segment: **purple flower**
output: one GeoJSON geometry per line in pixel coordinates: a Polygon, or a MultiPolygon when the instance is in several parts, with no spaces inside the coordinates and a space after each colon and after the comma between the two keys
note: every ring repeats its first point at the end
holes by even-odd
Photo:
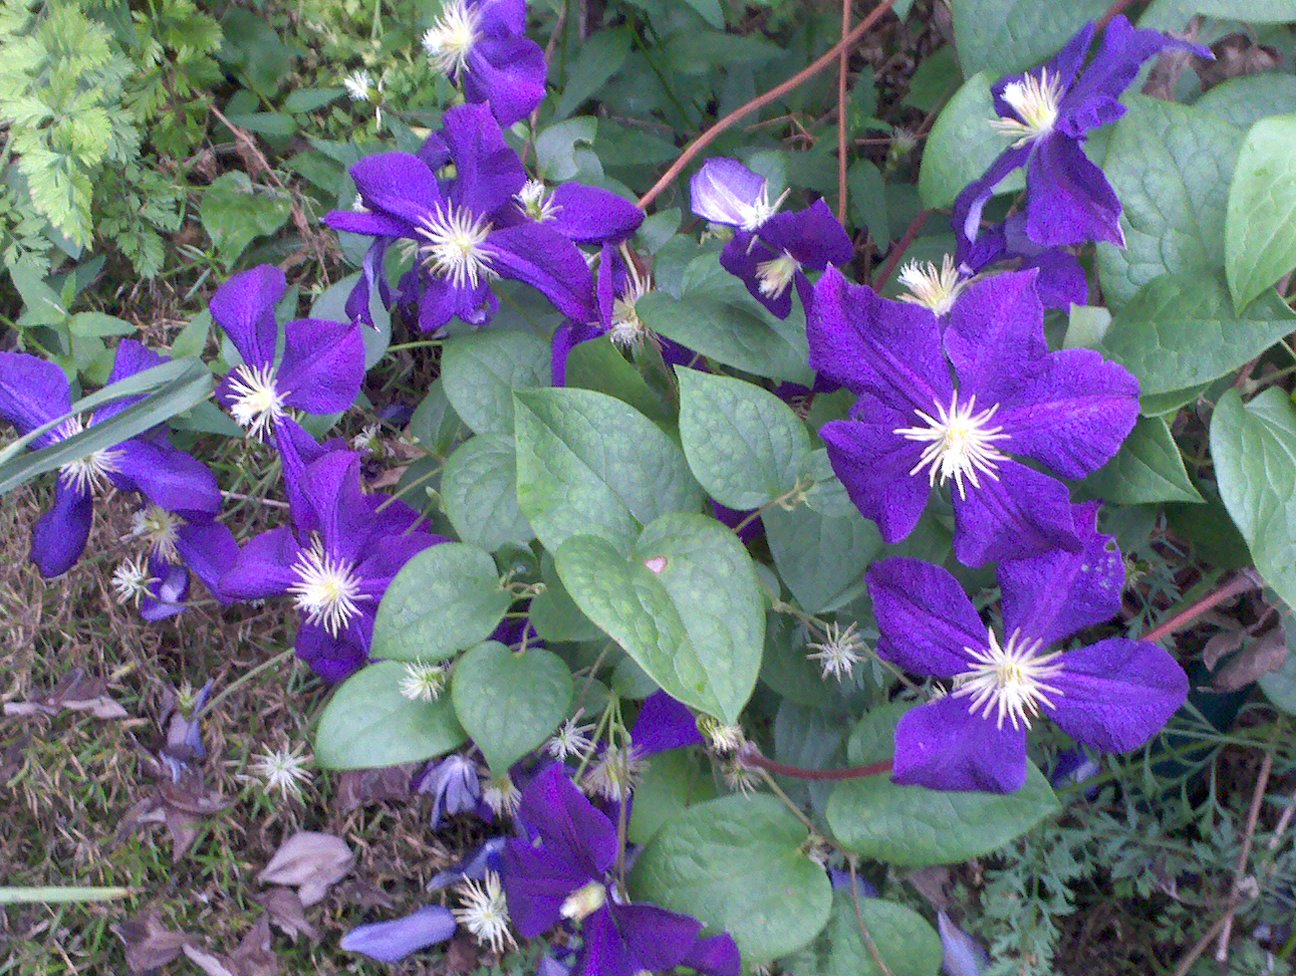
{"type": "Polygon", "coordinates": [[[821,431],[833,468],[861,513],[877,522],[884,540],[891,544],[908,537],[921,516],[933,487],[953,481],[954,549],[959,560],[970,566],[1035,555],[1057,547],[1077,549],[1067,486],[1016,459],[1027,458],[1068,479],[1082,477],[1110,461],[1131,429],[1138,415],[1138,382],[1129,372],[1088,349],[1049,352],[1044,339],[1043,310],[1035,290],[1036,272],[1010,272],[967,285],[943,321],[925,307],[885,300],[868,288],[851,285],[833,269],[819,282],[808,322],[811,366],[860,395],[849,420],[829,422],[821,431]]]}
{"type": "Polygon", "coordinates": [[[1124,581],[1123,559],[1112,538],[1096,531],[1097,502],[1077,507],[1075,521],[1082,545],[1077,553],[1057,550],[1036,558],[1001,563],[997,572],[1004,603],[1002,629],[986,628],[956,579],[944,568],[901,556],[884,560],[869,569],[868,582],[880,633],[878,655],[912,672],[952,681],[949,693],[904,715],[895,733],[894,781],[939,789],[1011,792],[1023,786],[1027,775],[1026,736],[1032,719],[1046,714],[1077,742],[1105,752],[1124,752],[1139,747],[1156,734],[1186,699],[1189,680],[1166,650],[1147,642],[1112,637],[1068,652],[1049,650],[1081,629],[1109,619],[1119,612],[1124,581]]]}
{"type": "Polygon", "coordinates": [[[435,68],[462,86],[468,103],[486,103],[501,126],[509,126],[529,116],[544,99],[547,69],[543,49],[525,36],[527,7],[525,0],[446,0],[438,20],[423,35],[422,44],[435,68]]]}
{"type": "Polygon", "coordinates": [[[721,266],[744,282],[750,293],[778,318],[786,318],[791,310],[791,288],[794,284],[808,308],[811,290],[803,268],[822,270],[830,265],[847,264],[853,257],[852,242],[822,198],[804,211],[777,213],[786,193],[771,204],[767,181],[736,160],[728,158],[708,159],[690,182],[693,213],[711,222],[733,227],[737,232],[721,254],[721,266]]]}
{"type": "Polygon", "coordinates": [[[365,924],[350,930],[340,941],[341,949],[362,954],[384,963],[395,963],[420,950],[448,940],[455,932],[457,924],[451,911],[441,905],[423,907],[406,916],[385,922],[365,924]]]}
{"type": "Polygon", "coordinates": [[[233,565],[238,555],[238,545],[230,529],[210,516],[185,515],[169,511],[155,504],[150,504],[133,513],[129,538],[143,543],[148,566],[142,581],[136,579],[141,563],[137,560],[126,560],[113,575],[119,602],[138,602],[143,619],[156,621],[184,612],[192,570],[219,602],[231,603],[219,589],[220,580],[233,565]]]}
{"type": "MultiPolygon", "coordinates": [[[[110,484],[122,491],[137,491],[156,506],[197,521],[208,520],[220,510],[221,497],[214,475],[193,457],[172,447],[166,434],[159,427],[111,446],[105,447],[63,466],[58,476],[54,507],[37,521],[32,534],[31,558],[46,579],[62,575],[76,562],[85,547],[92,521],[94,495],[110,484]]],[[[72,402],[71,387],[63,371],[53,363],[23,353],[0,353],[0,415],[24,435],[69,414],[72,402]]],[[[88,417],[73,416],[31,442],[32,449],[50,446],[118,414],[145,397],[135,395],[101,407],[88,417]]],[[[164,358],[128,338],[119,344],[108,383],[114,383],[165,362],[164,358]]]]}
{"type": "Polygon", "coordinates": [[[504,854],[504,884],[513,925],[523,937],[536,938],[566,920],[580,926],[585,944],[575,971],[576,976],[634,976],[642,971],[659,972],[683,965],[717,976],[737,976],[741,966],[737,947],[728,935],[700,938],[702,926],[696,919],[645,904],[628,904],[610,874],[618,857],[617,826],[573,785],[562,766],[553,764],[538,774],[524,790],[517,818],[526,836],[508,841],[504,854]]]}
{"type": "Polygon", "coordinates": [[[258,599],[290,594],[303,620],[296,639],[296,653],[327,681],[341,680],[365,663],[378,604],[394,576],[418,552],[444,539],[416,527],[421,517],[406,505],[381,495],[365,495],[360,486],[360,454],[347,451],[332,451],[310,465],[303,478],[302,491],[312,530],[283,527],[258,535],[244,545],[233,568],[220,580],[221,591],[235,599],[258,599]]]}
{"type": "MultiPolygon", "coordinates": [[[[366,157],[350,169],[366,210],[332,212],[324,220],[335,229],[376,237],[375,249],[384,249],[394,238],[414,241],[417,264],[400,289],[407,300],[418,302],[420,328],[429,333],[440,329],[456,316],[473,325],[483,325],[492,318],[499,302],[490,289],[490,279],[501,276],[521,280],[542,292],[561,313],[582,322],[594,319],[593,279],[582,253],[552,222],[531,220],[519,196],[526,184],[525,172],[515,152],[505,142],[500,128],[483,105],[464,105],[450,110],[444,117],[443,142],[457,174],[443,187],[424,155],[390,152],[366,157]]],[[[605,199],[574,195],[560,204],[572,227],[598,220],[580,210],[605,199]]],[[[376,263],[359,281],[353,313],[367,304],[369,287],[378,270],[376,263]]]]}
{"type": "Polygon", "coordinates": [[[982,211],[1000,183],[1015,169],[1027,168],[1025,231],[1027,238],[1044,247],[1105,241],[1124,247],[1124,236],[1119,224],[1122,205],[1101,170],[1088,159],[1082,147],[1090,130],[1115,122],[1126,112],[1118,99],[1136,77],[1142,64],[1164,50],[1178,48],[1212,59],[1210,50],[1151,31],[1134,29],[1123,15],[1113,19],[1092,62],[1080,70],[1096,32],[1093,23],[1085,25],[1050,62],[1034,71],[1002,78],[992,89],[1000,118],[990,124],[1013,141],[982,177],[963,190],[954,206],[955,231],[960,243],[960,257],[978,236],[982,211]]]}
{"type": "Polygon", "coordinates": [[[433,810],[430,821],[432,829],[438,829],[443,818],[465,812],[474,812],[478,807],[481,795],[480,776],[475,762],[463,754],[453,754],[439,761],[428,763],[425,769],[415,778],[413,788],[416,792],[433,795],[433,810]]]}

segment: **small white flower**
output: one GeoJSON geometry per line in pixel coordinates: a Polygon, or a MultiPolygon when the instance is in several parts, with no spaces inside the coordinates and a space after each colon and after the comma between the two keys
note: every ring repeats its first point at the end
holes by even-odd
{"type": "Polygon", "coordinates": [[[267,747],[254,756],[248,768],[253,777],[260,780],[268,791],[278,791],[283,799],[302,796],[302,785],[310,781],[311,775],[308,769],[309,756],[305,755],[302,745],[291,748],[271,749],[267,747]]]}
{"type": "Polygon", "coordinates": [[[478,24],[480,17],[478,10],[469,6],[466,0],[446,0],[437,21],[423,35],[422,44],[436,70],[448,76],[456,76],[467,70],[467,61],[472,48],[478,39],[478,24]]]}
{"type": "Polygon", "coordinates": [[[487,781],[482,791],[482,801],[498,816],[511,816],[516,813],[521,799],[521,792],[506,773],[505,775],[487,781]]]}
{"type": "Polygon", "coordinates": [[[815,653],[809,654],[808,659],[819,662],[824,680],[832,677],[841,682],[853,676],[855,665],[862,659],[860,654],[864,646],[857,633],[857,626],[853,621],[844,630],[835,622],[831,622],[826,626],[825,641],[808,643],[808,647],[815,649],[815,653]]]}
{"type": "Polygon", "coordinates": [[[413,661],[405,663],[404,674],[399,685],[400,694],[408,700],[430,702],[438,699],[444,689],[448,674],[448,669],[445,664],[413,661]]]}
{"type": "Polygon", "coordinates": [[[510,916],[498,874],[488,870],[482,881],[466,880],[456,888],[462,906],[451,911],[455,919],[469,931],[480,945],[489,945],[494,952],[502,953],[507,945],[515,948],[517,944],[510,930],[510,916]]]}
{"type": "Polygon", "coordinates": [[[898,282],[907,289],[907,293],[898,297],[902,301],[925,306],[937,315],[945,315],[950,311],[967,282],[961,279],[951,256],[945,255],[939,270],[933,262],[910,261],[900,270],[898,282]]]}
{"type": "Polygon", "coordinates": [[[159,581],[155,578],[151,577],[144,557],[136,557],[121,562],[113,572],[111,583],[117,603],[122,605],[131,604],[138,608],[144,598],[150,596],[149,587],[159,581]]]}
{"type": "Polygon", "coordinates": [[[731,758],[723,761],[721,765],[721,773],[726,784],[731,791],[745,795],[750,795],[755,793],[760,781],[756,773],[735,758],[731,758]]]}
{"type": "Polygon", "coordinates": [[[580,712],[574,716],[567,718],[546,743],[546,751],[553,758],[561,761],[570,758],[583,758],[593,746],[589,734],[594,728],[593,724],[579,725],[580,712]]]}
{"type": "Polygon", "coordinates": [[[374,423],[363,427],[361,431],[352,438],[351,445],[353,449],[375,451],[382,445],[382,428],[380,424],[374,423]]]}
{"type": "Polygon", "coordinates": [[[351,101],[370,101],[375,90],[371,74],[367,70],[361,69],[352,73],[342,80],[351,101]]]}

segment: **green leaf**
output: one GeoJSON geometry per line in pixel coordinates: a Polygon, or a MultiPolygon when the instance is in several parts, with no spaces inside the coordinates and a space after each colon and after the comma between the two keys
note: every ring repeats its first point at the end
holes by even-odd
{"type": "Polygon", "coordinates": [[[1118,312],[1101,345],[1109,357],[1129,368],[1139,378],[1142,395],[1147,396],[1183,390],[1220,378],[1250,361],[1292,331],[1296,316],[1275,293],[1260,297],[1240,314],[1235,313],[1226,287],[1217,270],[1209,274],[1163,276],[1150,281],[1118,312]]]}
{"type": "Polygon", "coordinates": [[[1233,78],[1210,89],[1194,104],[1197,109],[1209,112],[1243,129],[1248,129],[1256,122],[1268,116],[1287,113],[1296,102],[1296,76],[1279,73],[1264,73],[1233,78]]]}
{"type": "Polygon", "coordinates": [[[339,87],[330,87],[326,88],[312,88],[298,89],[291,92],[286,96],[283,105],[284,110],[290,113],[299,113],[310,112],[329,104],[346,94],[346,89],[339,87]]]}
{"type": "Polygon", "coordinates": [[[442,350],[441,379],[446,396],[458,415],[476,433],[511,433],[513,426],[513,391],[546,387],[551,379],[551,355],[549,345],[539,335],[514,331],[488,331],[471,332],[448,340],[442,350]]]}
{"type": "Polygon", "coordinates": [[[860,898],[858,918],[850,889],[835,889],[832,912],[828,924],[815,942],[789,960],[792,971],[809,976],[913,976],[937,976],[943,956],[941,937],[921,915],[904,905],[876,898],[860,898]],[[860,918],[867,929],[875,951],[886,965],[885,972],[878,964],[873,953],[865,944],[861,935],[860,918]]]}
{"type": "Polygon", "coordinates": [[[581,116],[550,125],[541,131],[536,140],[536,151],[539,173],[547,182],[561,182],[576,177],[581,171],[579,156],[581,146],[588,147],[594,142],[598,128],[598,120],[590,116],[581,116]]]}
{"type": "Polygon", "coordinates": [[[1185,470],[1182,456],[1163,418],[1141,418],[1114,459],[1083,482],[1084,491],[1091,497],[1121,504],[1146,504],[1164,502],[1180,502],[1197,503],[1204,501],[1193,485],[1185,470]]]}
{"type": "Polygon", "coordinates": [[[1108,0],[1070,0],[1063,4],[1040,3],[1036,0],[956,0],[952,5],[954,34],[959,58],[966,76],[985,70],[995,77],[1026,69],[1043,61],[1060,49],[1087,22],[1101,17],[1108,5],[1108,0]]]}
{"type": "Polygon", "coordinates": [[[444,511],[461,540],[491,552],[508,543],[526,545],[534,536],[529,523],[518,508],[516,493],[516,458],[512,437],[504,434],[482,434],[462,443],[447,460],[443,472],[440,490],[444,511]]]}
{"type": "Polygon", "coordinates": [[[445,754],[461,745],[467,737],[457,720],[448,695],[431,702],[409,699],[399,691],[406,665],[387,660],[369,665],[346,680],[334,693],[321,716],[314,738],[314,754],[318,764],[325,769],[356,769],[375,768],[428,759],[445,754]]]}
{"type": "MultiPolygon", "coordinates": [[[[365,369],[370,369],[383,357],[390,343],[391,333],[391,313],[384,305],[376,288],[371,290],[369,310],[374,326],[362,328],[361,335],[365,349],[365,369]]],[[[357,271],[337,281],[316,298],[311,307],[311,317],[346,322],[350,318],[346,311],[346,303],[362,272],[357,271]]]]}
{"type": "Polygon", "coordinates": [[[464,424],[446,397],[443,384],[439,378],[428,385],[426,395],[415,410],[408,426],[408,432],[421,447],[438,456],[444,456],[465,431],[464,424]]]}
{"type": "Polygon", "coordinates": [[[628,558],[604,538],[580,534],[565,541],[555,557],[559,576],[575,604],[630,655],[657,684],[674,697],[728,723],[734,723],[751,694],[760,668],[764,635],[764,607],[751,558],[736,537],[717,520],[699,514],[671,514],[652,522],[633,544],[628,558]]]}
{"type": "Polygon", "coordinates": [[[401,569],[387,590],[377,611],[372,644],[372,656],[383,659],[437,661],[487,638],[497,626],[512,601],[501,585],[495,564],[488,553],[464,543],[440,543],[418,554],[401,569]]]}
{"type": "Polygon", "coordinates": [[[1284,627],[1288,646],[1288,655],[1282,666],[1277,670],[1266,673],[1258,679],[1258,683],[1270,701],[1275,707],[1289,715],[1296,715],[1296,656],[1291,645],[1296,641],[1296,627],[1290,617],[1284,616],[1282,623],[1284,627]]]}
{"type": "Polygon", "coordinates": [[[1284,23],[1296,21],[1296,0],[1195,0],[1194,4],[1195,12],[1209,17],[1234,19],[1252,23],[1284,23]]]}
{"type": "Polygon", "coordinates": [[[1126,235],[1126,248],[1104,243],[1098,244],[1098,266],[1104,293],[1114,310],[1131,300],[1141,287],[1162,274],[1171,273],[1188,277],[1213,276],[1222,264],[1228,189],[1242,137],[1240,130],[1211,113],[1157,99],[1135,96],[1129,98],[1129,108],[1111,136],[1104,169],[1123,206],[1121,225],[1126,235]]]}
{"type": "Polygon", "coordinates": [[[570,63],[554,115],[554,119],[565,119],[602,88],[607,81],[620,71],[631,48],[632,36],[628,28],[598,30],[582,43],[570,63]]]}
{"type": "Polygon", "coordinates": [[[842,605],[861,592],[865,570],[882,548],[882,539],[875,524],[855,511],[840,517],[826,516],[806,506],[799,506],[789,511],[775,507],[762,514],[771,553],[779,575],[803,610],[810,613],[819,613],[842,605]]]}
{"type": "Polygon", "coordinates": [[[200,209],[201,222],[216,248],[220,258],[227,267],[232,266],[254,238],[273,234],[286,223],[291,213],[289,198],[254,188],[246,173],[232,170],[214,180],[203,194],[200,209]]]}
{"type": "Polygon", "coordinates": [[[78,336],[91,337],[130,336],[137,331],[134,325],[120,318],[94,311],[77,313],[71,316],[69,326],[72,333],[78,336]]]}
{"type": "Polygon", "coordinates": [[[592,533],[628,546],[641,526],[670,511],[697,511],[704,500],[679,447],[650,420],[615,398],[591,391],[567,388],[554,388],[515,394],[516,441],[518,454],[518,502],[544,546],[553,553],[570,535],[592,533]]]}
{"type": "Polygon", "coordinates": [[[1284,391],[1269,387],[1244,406],[1238,391],[1230,389],[1219,399],[1211,420],[1210,443],[1220,494],[1231,517],[1247,543],[1256,567],[1287,605],[1296,607],[1296,409],[1284,391]]]}
{"type": "MultiPolygon", "coordinates": [[[[827,819],[834,836],[845,849],[895,866],[912,867],[963,862],[1000,848],[1061,809],[1044,775],[1031,765],[1025,786],[1014,794],[936,791],[917,786],[899,786],[883,775],[841,782],[834,790],[827,807],[827,819]]],[[[895,726],[909,705],[891,704],[872,710],[856,727],[847,746],[849,762],[862,765],[881,761],[892,756],[895,726]]]]}
{"type": "Polygon", "coordinates": [[[1263,119],[1252,126],[1243,142],[1229,192],[1225,236],[1225,263],[1229,287],[1237,309],[1243,308],[1296,266],[1296,152],[1296,114],[1263,119]]]}
{"type": "Polygon", "coordinates": [[[627,838],[631,843],[641,845],[647,843],[664,824],[682,814],[689,806],[716,797],[716,789],[709,771],[699,761],[695,750],[676,749],[654,755],[635,790],[631,816],[627,829],[627,838]]]}
{"type": "Polygon", "coordinates": [[[724,13],[719,0],[683,0],[692,8],[711,26],[719,30],[723,30],[725,26],[724,13]]]}
{"type": "Polygon", "coordinates": [[[712,930],[729,932],[737,944],[745,967],[757,966],[790,953],[809,943],[825,926],[831,909],[832,889],[825,871],[804,853],[808,833],[803,825],[772,796],[760,794],[753,796],[734,795],[698,804],[663,825],[637,858],[630,880],[632,897],[696,917],[712,930]]]}
{"type": "Polygon", "coordinates": [[[488,641],[470,649],[456,663],[452,684],[452,698],[459,721],[483,754],[493,774],[501,777],[518,760],[542,744],[550,734],[568,715],[574,688],[571,673],[565,662],[550,651],[533,647],[518,653],[495,641],[488,641]]]}
{"type": "MultiPolygon", "coordinates": [[[[929,209],[943,209],[952,206],[957,196],[968,184],[982,175],[1011,142],[992,127],[991,122],[998,117],[990,87],[999,76],[982,70],[967,80],[939,113],[923,149],[918,187],[923,206],[929,209]]],[[[1024,174],[1019,171],[1006,179],[997,189],[998,193],[1016,192],[1024,186],[1024,174]]]]}
{"type": "Polygon", "coordinates": [[[680,387],[680,430],[684,451],[691,470],[711,497],[723,505],[737,510],[758,508],[795,488],[799,466],[811,449],[810,435],[792,409],[776,396],[752,384],[733,378],[681,368],[676,371],[680,387]]]}
{"type": "Polygon", "coordinates": [[[552,554],[544,552],[541,563],[541,577],[546,589],[531,600],[529,607],[530,620],[537,633],[543,640],[551,642],[578,642],[593,641],[602,638],[602,632],[581,611],[572,600],[558,576],[552,554]]]}
{"type": "MultiPolygon", "coordinates": [[[[703,286],[687,290],[679,300],[660,290],[648,293],[639,300],[636,307],[642,322],[647,328],[721,363],[757,375],[809,385],[813,377],[807,365],[808,352],[803,313],[796,308],[786,321],[780,321],[752,299],[737,279],[721,280],[712,278],[703,286]]],[[[716,260],[712,255],[706,254],[699,259],[710,264],[716,260]]]]}
{"type": "Polygon", "coordinates": [[[649,385],[640,372],[624,358],[609,338],[603,337],[579,344],[570,352],[567,363],[566,385],[604,393],[625,402],[668,431],[675,424],[672,410],[649,385]]]}

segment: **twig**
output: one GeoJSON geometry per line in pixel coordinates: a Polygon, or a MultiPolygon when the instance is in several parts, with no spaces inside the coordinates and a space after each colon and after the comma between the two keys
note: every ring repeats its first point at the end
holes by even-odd
{"type": "Polygon", "coordinates": [[[1244,831],[1242,845],[1235,871],[1229,900],[1233,904],[1224,914],[1215,955],[1216,962],[1225,963],[1227,959],[1234,915],[1241,902],[1242,881],[1248,864],[1259,814],[1272,768],[1272,754],[1265,753],[1257,779],[1244,831]]]}
{"type": "Polygon", "coordinates": [[[854,912],[863,942],[883,976],[894,976],[893,972],[884,960],[871,936],[863,916],[859,893],[856,881],[857,875],[856,859],[852,856],[848,861],[850,887],[854,912]]]}
{"type": "Polygon", "coordinates": [[[288,503],[275,500],[256,497],[236,492],[228,491],[222,491],[222,495],[226,498],[238,501],[248,502],[273,508],[287,509],[290,507],[288,503]]]}
{"type": "Polygon", "coordinates": [[[1281,815],[1275,826],[1273,834],[1267,845],[1269,850],[1276,850],[1280,843],[1284,834],[1289,827],[1296,812],[1296,792],[1289,799],[1288,804],[1281,815]]]}
{"type": "Polygon", "coordinates": [[[709,128],[684,149],[682,153],[651,189],[640,198],[637,205],[643,209],[653,202],[681,173],[703,149],[739,120],[782,97],[833,63],[846,48],[855,43],[892,7],[896,0],[884,0],[844,38],[811,64],[779,85],[739,107],[709,128]]]}
{"type": "Polygon", "coordinates": [[[1140,637],[1141,640],[1152,642],[1158,641],[1182,628],[1217,605],[1233,597],[1260,587],[1262,584],[1252,571],[1243,570],[1228,583],[1140,637]]]}
{"type": "Polygon", "coordinates": [[[1181,959],[1171,976],[1185,976],[1202,953],[1224,926],[1238,906],[1234,903],[1212,925],[1181,959]]]}
{"type": "Polygon", "coordinates": [[[845,42],[850,33],[852,0],[842,0],[842,43],[839,62],[838,83],[838,221],[845,225],[847,210],[847,120],[847,95],[848,69],[850,53],[845,42]]]}
{"type": "Polygon", "coordinates": [[[1114,18],[1119,15],[1126,9],[1133,4],[1134,0],[1116,0],[1096,23],[1096,27],[1099,32],[1104,31],[1114,18]]]}
{"type": "MultiPolygon", "coordinates": [[[[547,67],[550,63],[559,38],[565,30],[568,11],[568,0],[564,0],[563,4],[544,52],[544,59],[547,67]]],[[[529,155],[532,150],[541,107],[537,106],[530,117],[528,124],[528,136],[524,144],[521,156],[521,163],[524,168],[527,164],[529,155]]]]}
{"type": "Polygon", "coordinates": [[[792,778],[822,781],[839,781],[869,777],[889,773],[892,769],[892,759],[868,765],[835,769],[812,769],[789,765],[772,760],[762,755],[753,745],[749,745],[738,753],[736,758],[741,764],[754,767],[792,778]]]}
{"type": "Polygon", "coordinates": [[[903,256],[916,238],[931,212],[923,210],[910,223],[899,242],[891,251],[874,284],[874,288],[879,290],[889,279],[903,256]]]}

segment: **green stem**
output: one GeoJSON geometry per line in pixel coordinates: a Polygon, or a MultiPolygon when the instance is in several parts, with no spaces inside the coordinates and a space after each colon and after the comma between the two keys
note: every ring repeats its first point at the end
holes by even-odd
{"type": "Polygon", "coordinates": [[[214,711],[215,707],[232,693],[260,673],[290,658],[295,653],[294,648],[289,648],[263,662],[250,670],[245,672],[225,687],[216,695],[210,699],[199,714],[204,714],[214,711]]]}
{"type": "Polygon", "coordinates": [[[134,895],[133,889],[122,887],[33,887],[14,886],[0,888],[0,906],[6,905],[40,903],[72,903],[106,901],[130,897],[134,895]]]}

